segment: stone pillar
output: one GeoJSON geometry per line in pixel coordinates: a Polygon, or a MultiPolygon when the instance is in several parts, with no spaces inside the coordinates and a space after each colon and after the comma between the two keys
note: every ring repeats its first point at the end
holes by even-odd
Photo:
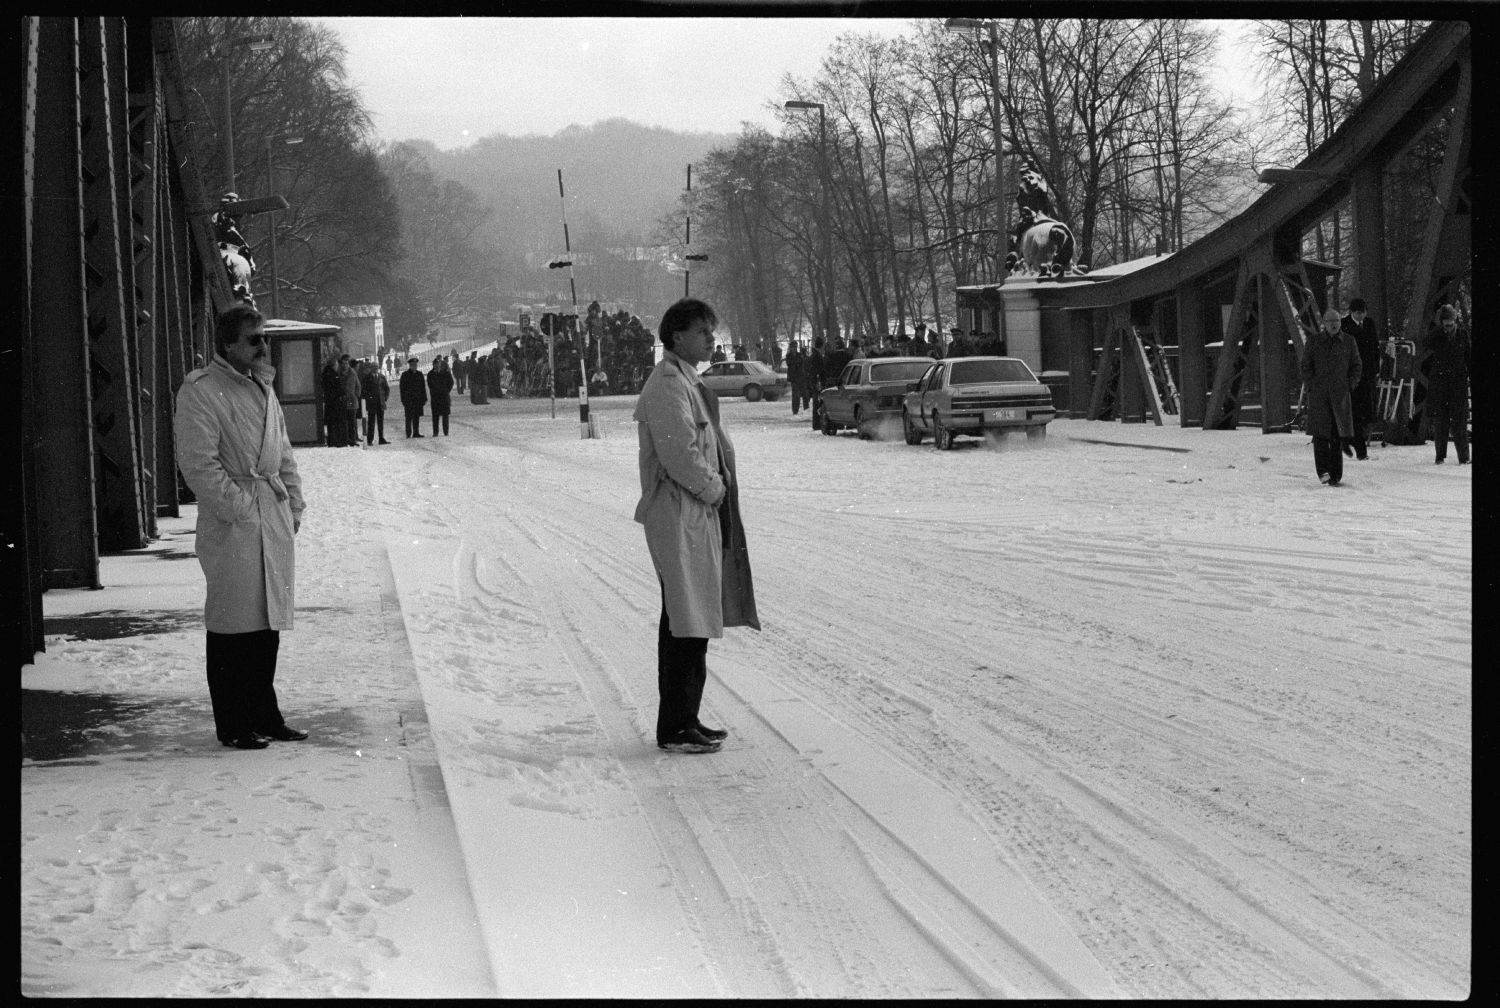
{"type": "Polygon", "coordinates": [[[1069,379],[1069,416],[1077,418],[1086,417],[1093,390],[1091,377],[1094,365],[1094,316],[1097,310],[1085,309],[1065,313],[1070,322],[1068,363],[1069,379]]]}
{"type": "Polygon", "coordinates": [[[1041,314],[1040,303],[1033,291],[1033,284],[1014,284],[1008,282],[1000,287],[1004,311],[1004,331],[1006,335],[1008,356],[1021,358],[1033,371],[1040,373],[1042,368],[1041,353],[1041,314]]]}

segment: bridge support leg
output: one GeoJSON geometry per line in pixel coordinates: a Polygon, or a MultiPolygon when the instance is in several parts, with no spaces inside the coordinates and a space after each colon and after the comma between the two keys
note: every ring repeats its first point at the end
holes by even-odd
{"type": "Polygon", "coordinates": [[[37,444],[34,454],[43,584],[47,588],[100,588],[87,316],[81,165],[79,52],[81,24],[74,18],[43,17],[40,24],[37,69],[37,122],[56,125],[36,130],[33,253],[35,269],[31,310],[37,444]]]}
{"type": "Polygon", "coordinates": [[[1190,283],[1178,288],[1177,295],[1176,322],[1179,351],[1179,377],[1180,387],[1179,408],[1180,424],[1184,427],[1203,427],[1207,395],[1206,331],[1204,313],[1204,299],[1202,289],[1190,283]]]}

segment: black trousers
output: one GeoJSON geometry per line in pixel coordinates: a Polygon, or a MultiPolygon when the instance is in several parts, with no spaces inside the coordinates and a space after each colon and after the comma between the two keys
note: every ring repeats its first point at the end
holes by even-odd
{"type": "Polygon", "coordinates": [[[671,636],[664,595],[658,635],[658,664],[659,710],[656,730],[657,742],[667,741],[677,732],[696,727],[706,678],[706,652],[709,638],[688,638],[671,636]]]}
{"type": "Polygon", "coordinates": [[[1467,462],[1469,458],[1468,421],[1468,410],[1465,398],[1445,392],[1435,394],[1430,389],[1426,402],[1426,412],[1435,447],[1436,460],[1445,460],[1447,452],[1447,442],[1451,438],[1455,445],[1459,462],[1467,462]]]}
{"type": "Polygon", "coordinates": [[[409,438],[420,434],[421,421],[422,415],[422,407],[405,407],[405,436],[409,438]]]}
{"type": "Polygon", "coordinates": [[[382,442],[386,440],[384,435],[383,424],[384,408],[372,406],[367,403],[364,426],[365,443],[372,444],[377,439],[382,442]]]}
{"type": "Polygon", "coordinates": [[[344,419],[344,412],[341,402],[337,401],[325,402],[324,418],[327,429],[326,443],[328,447],[341,447],[346,445],[344,419]]]}
{"type": "Polygon", "coordinates": [[[256,732],[268,732],[284,726],[284,720],[278,706],[274,685],[279,639],[279,631],[265,630],[235,634],[207,633],[207,677],[217,736],[222,741],[229,741],[256,732]]]}
{"type": "Polygon", "coordinates": [[[1342,480],[1343,471],[1342,438],[1320,438],[1314,437],[1313,441],[1316,472],[1320,477],[1326,473],[1334,483],[1342,480]]]}
{"type": "Polygon", "coordinates": [[[1364,457],[1375,415],[1377,387],[1375,383],[1362,381],[1351,392],[1351,408],[1355,434],[1354,445],[1359,457],[1364,457]]]}
{"type": "Polygon", "coordinates": [[[432,415],[432,432],[435,437],[439,434],[440,420],[441,422],[441,432],[444,436],[449,434],[449,413],[446,409],[440,413],[435,409],[432,415]]]}
{"type": "Polygon", "coordinates": [[[804,404],[811,406],[811,401],[810,397],[803,388],[794,385],[792,390],[791,405],[792,414],[796,415],[804,404]]]}

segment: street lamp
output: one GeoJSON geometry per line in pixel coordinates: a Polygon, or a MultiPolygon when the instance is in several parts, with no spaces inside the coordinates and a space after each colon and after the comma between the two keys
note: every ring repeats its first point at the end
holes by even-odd
{"type": "Polygon", "coordinates": [[[264,52],[274,47],[274,37],[267,35],[252,36],[232,36],[226,39],[219,51],[221,73],[224,125],[223,145],[226,173],[226,192],[236,191],[233,134],[233,118],[230,78],[229,46],[246,46],[253,52],[264,52]]]}
{"type": "Polygon", "coordinates": [[[990,54],[990,68],[992,91],[991,113],[995,158],[995,196],[997,220],[997,231],[1001,236],[997,255],[996,276],[1001,277],[1000,263],[1004,258],[1006,250],[1003,236],[1006,232],[1004,206],[1007,189],[1004,176],[1003,145],[1000,109],[1000,97],[998,63],[998,38],[997,23],[995,19],[977,19],[957,17],[945,19],[944,28],[950,30],[987,29],[990,54]]]}
{"type": "Polygon", "coordinates": [[[822,252],[825,294],[824,305],[824,334],[830,350],[838,327],[837,311],[834,301],[834,279],[831,246],[831,174],[827,147],[825,107],[823,103],[798,100],[789,100],[784,103],[784,108],[801,110],[816,109],[819,116],[820,144],[820,159],[822,190],[821,212],[822,218],[822,252]]]}
{"type": "MultiPolygon", "coordinates": [[[[277,267],[277,224],[274,216],[268,216],[269,240],[269,278],[271,298],[271,317],[280,319],[281,313],[277,267]]],[[[266,155],[266,175],[267,195],[271,196],[275,192],[272,157],[272,137],[268,135],[265,139],[266,155]]],[[[286,146],[300,144],[304,139],[300,136],[282,136],[280,141],[286,146]]]]}

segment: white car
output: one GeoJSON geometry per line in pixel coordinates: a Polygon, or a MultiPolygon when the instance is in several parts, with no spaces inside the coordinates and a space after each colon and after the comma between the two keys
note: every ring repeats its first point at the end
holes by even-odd
{"type": "Polygon", "coordinates": [[[752,402],[761,400],[776,401],[789,389],[786,376],[775,371],[767,364],[752,360],[739,361],[722,361],[712,364],[700,374],[704,383],[719,396],[742,396],[752,402]]]}
{"type": "Polygon", "coordinates": [[[1016,358],[986,356],[951,358],[935,361],[920,380],[911,384],[903,402],[902,419],[905,442],[917,446],[929,433],[938,449],[951,450],[955,434],[979,435],[986,431],[1026,430],[1029,439],[1044,438],[1047,425],[1056,415],[1049,387],[1040,382],[1024,361],[1016,358]]]}

